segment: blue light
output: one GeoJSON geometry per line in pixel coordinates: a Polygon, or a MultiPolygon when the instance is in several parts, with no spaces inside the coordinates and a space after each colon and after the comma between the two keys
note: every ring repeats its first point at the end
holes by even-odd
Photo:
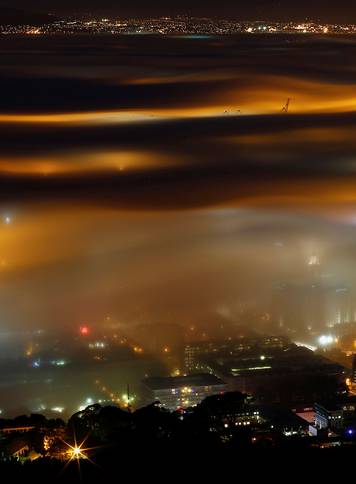
{"type": "Polygon", "coordinates": [[[354,432],[353,429],[348,429],[347,433],[349,434],[347,435],[353,435],[354,432]]]}
{"type": "Polygon", "coordinates": [[[188,34],[190,35],[186,35],[174,36],[174,37],[179,39],[198,40],[205,40],[213,38],[214,36],[207,34],[188,34]]]}

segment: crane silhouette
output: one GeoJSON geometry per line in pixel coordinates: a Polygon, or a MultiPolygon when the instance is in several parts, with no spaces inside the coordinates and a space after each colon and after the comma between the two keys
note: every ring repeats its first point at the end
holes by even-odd
{"type": "Polygon", "coordinates": [[[289,108],[291,99],[289,98],[288,98],[286,103],[284,107],[282,108],[282,112],[287,114],[289,112],[289,108]]]}

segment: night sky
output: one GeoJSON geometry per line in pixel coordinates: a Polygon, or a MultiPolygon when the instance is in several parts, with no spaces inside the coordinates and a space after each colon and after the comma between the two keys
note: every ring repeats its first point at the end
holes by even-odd
{"type": "MultiPolygon", "coordinates": [[[[213,16],[257,19],[303,19],[307,17],[329,21],[343,21],[352,22],[356,20],[356,6],[353,0],[331,0],[326,2],[322,0],[302,0],[298,1],[292,0],[285,0],[281,1],[273,0],[223,0],[218,2],[214,0],[155,0],[151,2],[144,0],[104,0],[100,1],[96,0],[35,0],[30,3],[30,9],[46,12],[63,13],[87,12],[98,13],[104,13],[122,16],[130,15],[135,16],[178,14],[182,13],[203,16],[213,16]]],[[[29,9],[29,0],[12,0],[10,6],[29,9]]],[[[6,6],[6,1],[2,2],[6,6]]]]}

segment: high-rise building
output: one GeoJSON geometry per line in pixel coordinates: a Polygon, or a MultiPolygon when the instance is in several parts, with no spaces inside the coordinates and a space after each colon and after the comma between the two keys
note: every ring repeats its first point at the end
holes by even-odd
{"type": "Polygon", "coordinates": [[[336,287],[331,288],[328,292],[327,301],[327,318],[326,322],[328,326],[334,326],[340,324],[355,322],[356,318],[352,295],[349,288],[344,286],[340,287],[336,287]]]}
{"type": "Polygon", "coordinates": [[[353,358],[352,375],[352,384],[355,385],[356,385],[356,354],[354,354],[353,358]]]}
{"type": "Polygon", "coordinates": [[[322,329],[325,325],[325,307],[326,299],[325,288],[322,283],[320,268],[320,261],[318,255],[312,255],[308,261],[308,279],[306,289],[306,326],[313,329],[322,329]]]}
{"type": "Polygon", "coordinates": [[[321,265],[318,255],[312,255],[305,261],[304,270],[302,270],[300,276],[293,280],[280,282],[276,287],[273,295],[271,311],[275,322],[279,327],[288,330],[299,330],[303,327],[315,331],[321,330],[325,325],[325,306],[326,296],[321,273],[321,265]]]}

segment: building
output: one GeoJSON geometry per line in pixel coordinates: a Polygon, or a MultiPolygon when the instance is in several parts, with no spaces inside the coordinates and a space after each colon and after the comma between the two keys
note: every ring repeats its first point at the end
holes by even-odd
{"type": "Polygon", "coordinates": [[[312,402],[317,400],[332,388],[337,394],[345,391],[345,379],[346,371],[344,367],[306,348],[290,343],[282,347],[255,346],[238,352],[224,352],[200,353],[195,355],[195,365],[202,371],[208,372],[220,378],[227,383],[229,391],[238,391],[252,395],[261,403],[280,403],[288,406],[297,403],[312,402]]]}
{"type": "Polygon", "coordinates": [[[355,386],[356,384],[356,354],[354,354],[353,358],[352,375],[352,385],[355,386]]]}
{"type": "Polygon", "coordinates": [[[326,429],[338,433],[348,430],[352,432],[356,432],[356,399],[352,397],[344,400],[315,403],[315,425],[317,429],[326,429]]]}
{"type": "Polygon", "coordinates": [[[313,405],[302,405],[297,407],[292,409],[292,410],[296,415],[304,420],[310,424],[313,425],[315,424],[315,409],[313,405]]]}
{"type": "Polygon", "coordinates": [[[227,387],[224,381],[211,374],[195,374],[191,375],[176,377],[150,377],[143,380],[143,385],[144,389],[143,393],[147,404],[158,401],[167,409],[173,411],[181,408],[185,408],[197,405],[205,398],[209,396],[225,392],[227,387]]]}
{"type": "Polygon", "coordinates": [[[256,406],[259,412],[260,421],[264,422],[271,429],[279,432],[286,436],[301,435],[307,434],[309,429],[309,423],[303,418],[298,415],[293,411],[280,405],[264,405],[256,406]]]}
{"type": "Polygon", "coordinates": [[[29,445],[25,442],[21,440],[15,440],[6,445],[4,449],[1,453],[2,460],[5,460],[9,458],[16,459],[21,460],[19,459],[23,458],[29,453],[30,449],[29,445]]]}
{"type": "Polygon", "coordinates": [[[327,296],[326,315],[326,322],[327,326],[332,327],[343,324],[349,324],[355,321],[355,310],[353,301],[354,301],[353,295],[348,287],[341,286],[343,287],[336,287],[329,289],[327,296]]]}
{"type": "Polygon", "coordinates": [[[277,348],[282,348],[286,346],[290,343],[286,337],[282,336],[260,336],[262,337],[250,338],[242,338],[230,339],[222,341],[210,341],[187,344],[184,349],[184,365],[187,372],[200,371],[205,368],[203,362],[212,357],[222,356],[237,357],[247,351],[253,351],[262,354],[266,351],[277,348]]]}
{"type": "Polygon", "coordinates": [[[26,433],[31,431],[35,429],[35,426],[21,426],[17,427],[8,427],[2,428],[0,429],[0,433],[4,434],[5,435],[21,433],[26,433]]]}

